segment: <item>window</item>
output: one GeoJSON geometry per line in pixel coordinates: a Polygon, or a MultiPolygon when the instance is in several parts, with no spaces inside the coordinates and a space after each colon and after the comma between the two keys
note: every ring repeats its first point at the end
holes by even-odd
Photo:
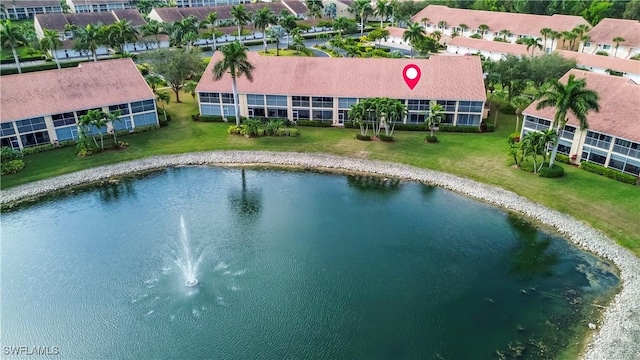
{"type": "Polygon", "coordinates": [[[310,120],[310,111],[307,109],[294,109],[294,120],[310,120]],[[297,118],[296,116],[297,113],[297,118]]]}
{"type": "Polygon", "coordinates": [[[4,123],[0,124],[0,136],[3,137],[10,135],[14,135],[15,134],[15,130],[13,124],[13,122],[6,122],[8,123],[4,123]]]}
{"type": "Polygon", "coordinates": [[[562,130],[560,134],[560,138],[563,138],[571,140],[574,138],[576,128],[572,126],[566,125],[565,126],[563,130],[562,130]]]}
{"type": "Polygon", "coordinates": [[[610,146],[611,140],[611,136],[606,135],[591,131],[587,131],[587,136],[585,140],[585,144],[589,145],[608,150],[610,146]]]}
{"type": "Polygon", "coordinates": [[[17,121],[16,122],[17,128],[19,133],[23,133],[46,129],[46,124],[43,116],[38,118],[35,118],[17,121]]]}
{"type": "Polygon", "coordinates": [[[418,100],[410,99],[409,98],[407,108],[408,106],[408,110],[412,111],[427,111],[429,108],[429,100],[418,100]]]}
{"type": "Polygon", "coordinates": [[[329,110],[316,110],[314,109],[312,113],[313,117],[313,120],[322,120],[320,121],[327,120],[333,120],[333,111],[329,110]]]}
{"type": "Polygon", "coordinates": [[[588,147],[585,147],[583,151],[581,159],[584,160],[590,161],[601,165],[604,165],[606,161],[606,152],[592,148],[588,147]]]}
{"type": "Polygon", "coordinates": [[[603,49],[605,50],[609,50],[611,49],[611,45],[603,45],[603,49]]]}
{"type": "Polygon", "coordinates": [[[155,110],[155,105],[154,100],[144,100],[146,101],[132,102],[131,105],[131,109],[132,113],[137,113],[147,111],[155,110]]]}
{"type": "Polygon", "coordinates": [[[456,101],[450,101],[438,100],[437,103],[443,106],[445,112],[455,112],[456,105],[456,101]]]}
{"type": "Polygon", "coordinates": [[[357,99],[355,98],[339,98],[338,101],[338,108],[345,109],[350,109],[352,105],[356,104],[357,103],[357,99]]]}
{"type": "Polygon", "coordinates": [[[308,96],[292,96],[292,104],[295,108],[295,106],[300,106],[309,107],[310,105],[308,96]]]}
{"type": "Polygon", "coordinates": [[[534,130],[541,131],[548,129],[552,123],[548,120],[542,119],[528,115],[526,115],[525,118],[523,127],[534,130]]]}
{"type": "Polygon", "coordinates": [[[65,128],[60,128],[56,129],[56,133],[58,141],[64,141],[77,139],[77,128],[75,127],[63,127],[65,128]]]}
{"type": "Polygon", "coordinates": [[[288,105],[287,102],[287,96],[273,95],[267,95],[266,97],[267,105],[274,106],[281,106],[285,107],[288,105]]]}
{"type": "Polygon", "coordinates": [[[200,106],[200,111],[202,115],[222,115],[222,113],[221,108],[219,104],[209,104],[201,103],[200,106]]]}
{"type": "Polygon", "coordinates": [[[460,101],[458,107],[458,111],[461,112],[482,112],[482,102],[464,101],[460,101]]]}
{"type": "Polygon", "coordinates": [[[458,114],[457,125],[458,126],[475,126],[479,125],[480,121],[480,115],[472,114],[458,114]]]}
{"type": "Polygon", "coordinates": [[[268,117],[284,118],[288,118],[288,114],[287,109],[273,108],[268,108],[267,111],[268,117]]]}
{"type": "Polygon", "coordinates": [[[72,125],[76,123],[76,121],[73,113],[64,113],[60,114],[56,114],[52,115],[52,119],[53,121],[54,127],[59,127],[63,126],[72,125]]]}
{"type": "Polygon", "coordinates": [[[220,94],[218,93],[199,92],[199,98],[201,103],[220,103],[220,94]]]}
{"type": "Polygon", "coordinates": [[[613,150],[614,152],[640,159],[640,143],[637,143],[621,139],[616,139],[613,150]]]}
{"type": "Polygon", "coordinates": [[[124,103],[125,104],[121,104],[110,106],[109,107],[109,112],[111,112],[120,111],[120,115],[125,115],[129,114],[129,108],[128,104],[124,103]]]}
{"type": "Polygon", "coordinates": [[[263,105],[265,104],[264,95],[247,94],[247,101],[248,105],[263,105]]]}
{"type": "Polygon", "coordinates": [[[452,114],[444,114],[444,116],[442,120],[441,119],[441,124],[453,125],[454,116],[456,115],[452,114]]]}
{"type": "Polygon", "coordinates": [[[135,126],[135,127],[139,127],[152,125],[156,125],[158,122],[156,113],[148,113],[144,114],[133,115],[133,119],[135,126]]]}
{"type": "Polygon", "coordinates": [[[591,47],[591,43],[589,42],[585,42],[584,47],[588,48],[591,47]]]}
{"type": "Polygon", "coordinates": [[[410,123],[423,123],[425,120],[426,116],[423,114],[410,113],[408,116],[407,122],[410,123]]]}
{"type": "Polygon", "coordinates": [[[558,143],[558,153],[568,155],[570,154],[571,146],[571,142],[567,141],[563,139],[560,139],[558,143]]]}
{"type": "Polygon", "coordinates": [[[250,107],[248,109],[251,117],[265,117],[265,109],[262,107],[250,107]]]}
{"type": "Polygon", "coordinates": [[[30,133],[21,135],[20,137],[22,141],[23,146],[26,147],[35,146],[50,143],[50,139],[47,131],[42,131],[40,132],[30,133]]]}
{"type": "Polygon", "coordinates": [[[315,107],[326,108],[332,108],[333,106],[333,98],[331,97],[312,97],[312,105],[315,109],[315,107]]]}
{"type": "Polygon", "coordinates": [[[222,93],[220,94],[222,102],[222,103],[229,104],[234,104],[234,99],[233,94],[229,93],[222,93]]]}

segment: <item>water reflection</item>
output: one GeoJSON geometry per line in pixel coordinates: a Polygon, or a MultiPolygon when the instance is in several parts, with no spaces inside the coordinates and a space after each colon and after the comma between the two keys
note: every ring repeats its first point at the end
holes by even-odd
{"type": "Polygon", "coordinates": [[[393,193],[400,189],[400,180],[393,178],[387,178],[375,176],[357,175],[347,175],[347,182],[349,186],[358,190],[363,191],[374,192],[380,194],[388,194],[393,193]]]}
{"type": "Polygon", "coordinates": [[[98,188],[98,194],[101,201],[105,202],[109,202],[116,201],[122,197],[136,197],[136,192],[133,183],[133,179],[125,179],[121,180],[111,180],[107,182],[98,188]]]}
{"type": "Polygon", "coordinates": [[[261,195],[258,189],[248,189],[246,178],[245,169],[241,169],[242,187],[239,194],[235,189],[229,196],[229,201],[231,208],[244,218],[253,219],[258,216],[262,206],[261,201],[262,203],[261,195]]]}
{"type": "Polygon", "coordinates": [[[525,278],[531,278],[541,276],[549,276],[553,275],[553,267],[559,263],[559,256],[550,250],[551,239],[536,230],[532,225],[521,219],[509,213],[507,217],[512,229],[517,233],[517,246],[512,250],[511,261],[511,269],[512,273],[525,278]],[[541,240],[537,240],[539,236],[544,236],[541,240]]]}

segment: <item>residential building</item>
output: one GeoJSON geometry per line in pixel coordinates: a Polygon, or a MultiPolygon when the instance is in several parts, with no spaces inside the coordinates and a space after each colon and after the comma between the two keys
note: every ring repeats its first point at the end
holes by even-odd
{"type": "Polygon", "coordinates": [[[122,9],[131,9],[132,6],[129,0],[66,0],[67,5],[69,6],[72,13],[104,12],[113,10],[122,9]]]}
{"type": "Polygon", "coordinates": [[[26,147],[77,139],[79,135],[77,125],[81,116],[93,109],[108,111],[120,110],[121,114],[120,119],[101,131],[124,130],[132,131],[137,128],[158,124],[155,96],[132,60],[128,58],[81,63],[78,67],[3,76],[0,91],[0,131],[1,145],[21,149],[26,147]]]}
{"type": "MultiPolygon", "coordinates": [[[[558,153],[569,155],[575,164],[585,160],[591,162],[638,176],[640,172],[640,108],[640,85],[626,78],[593,73],[588,71],[572,69],[559,80],[565,84],[571,74],[575,75],[576,79],[586,78],[587,88],[596,91],[599,96],[600,112],[589,112],[587,116],[588,124],[588,129],[580,130],[579,125],[573,114],[568,113],[568,122],[560,134],[558,153]]],[[[536,109],[537,101],[523,111],[524,119],[521,137],[531,131],[541,131],[549,129],[555,114],[555,108],[536,109]]]]}
{"type": "Polygon", "coordinates": [[[440,5],[429,5],[412,17],[411,21],[423,24],[426,32],[431,33],[437,30],[447,36],[451,36],[455,32],[464,37],[469,37],[475,34],[482,37],[482,39],[491,41],[498,37],[503,38],[507,41],[513,43],[522,38],[543,38],[543,48],[548,54],[563,44],[550,38],[544,39],[540,32],[544,27],[558,32],[570,31],[579,25],[590,25],[583,17],[555,14],[550,16],[544,15],[523,14],[451,8],[440,5]],[[488,25],[488,30],[480,30],[481,25],[488,25]],[[438,26],[442,21],[444,26],[438,26]]]}
{"type": "MultiPolygon", "coordinates": [[[[531,56],[531,49],[528,50],[526,45],[521,45],[512,43],[508,43],[469,38],[459,36],[452,39],[447,42],[447,52],[452,54],[469,55],[478,53],[486,58],[496,61],[503,59],[506,55],[525,56],[531,56]]],[[[543,53],[538,49],[533,49],[533,53],[537,56],[543,53]]]]}
{"type": "Polygon", "coordinates": [[[589,54],[595,54],[599,52],[607,53],[609,56],[627,59],[635,55],[640,54],[640,22],[636,20],[628,20],[606,18],[602,20],[588,32],[589,41],[580,43],[580,51],[589,54]],[[619,37],[625,39],[617,44],[613,39],[619,37]]]}
{"type": "Polygon", "coordinates": [[[177,0],[176,3],[177,7],[199,7],[208,6],[227,5],[248,4],[252,2],[249,0],[177,0]]]}
{"type": "Polygon", "coordinates": [[[303,1],[297,0],[284,0],[280,2],[298,19],[307,19],[307,15],[308,9],[306,5],[303,1]]]}
{"type": "MultiPolygon", "coordinates": [[[[431,100],[436,100],[445,108],[443,124],[478,126],[482,120],[486,95],[480,58],[476,56],[461,57],[433,55],[428,59],[343,58],[285,57],[266,57],[250,51],[247,60],[255,66],[252,83],[244,77],[237,78],[241,116],[250,117],[267,117],[286,118],[293,121],[302,120],[326,121],[341,127],[348,118],[348,110],[361,99],[376,97],[387,97],[397,99],[407,105],[409,113],[402,122],[416,124],[423,123],[431,100]],[[421,76],[417,85],[412,91],[405,82],[402,73],[407,64],[415,64],[421,69],[421,76]]],[[[204,115],[221,115],[225,117],[234,115],[234,101],[230,76],[226,75],[219,81],[213,81],[212,68],[223,56],[219,53],[215,53],[196,89],[200,113],[204,115]]]]}
{"type": "MultiPolygon", "coordinates": [[[[190,7],[177,8],[175,7],[155,8],[153,9],[148,16],[151,19],[166,23],[172,23],[186,18],[192,15],[196,17],[199,21],[203,21],[209,13],[216,12],[218,16],[217,23],[218,26],[225,22],[233,19],[231,13],[232,5],[220,5],[216,6],[190,7]]],[[[282,10],[290,11],[281,3],[266,3],[261,2],[244,5],[248,12],[252,13],[266,6],[276,14],[280,14],[282,10]]]]}
{"type": "Polygon", "coordinates": [[[344,17],[350,19],[355,19],[355,14],[349,11],[350,6],[354,3],[354,0],[323,0],[323,4],[325,7],[330,4],[335,4],[336,8],[336,17],[344,17]]]}
{"type": "Polygon", "coordinates": [[[400,45],[406,47],[411,46],[408,42],[403,39],[404,33],[407,29],[396,27],[388,26],[383,29],[388,30],[389,35],[385,41],[386,45],[395,46],[400,45]]]}
{"type": "Polygon", "coordinates": [[[23,19],[33,18],[37,14],[45,14],[62,13],[63,11],[60,2],[57,0],[0,0],[0,19],[22,20],[23,19]]]}
{"type": "Polygon", "coordinates": [[[603,74],[618,75],[633,80],[635,83],[640,84],[640,61],[636,60],[625,59],[614,57],[608,57],[600,55],[595,55],[584,53],[558,50],[557,53],[568,59],[572,58],[575,59],[578,67],[587,70],[597,73],[603,74]]]}

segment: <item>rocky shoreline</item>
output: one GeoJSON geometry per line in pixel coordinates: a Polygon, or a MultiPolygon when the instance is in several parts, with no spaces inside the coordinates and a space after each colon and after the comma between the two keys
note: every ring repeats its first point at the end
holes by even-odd
{"type": "Polygon", "coordinates": [[[103,181],[139,172],[145,172],[163,168],[184,165],[272,164],[308,168],[321,168],[330,170],[363,172],[423,182],[442,187],[495,205],[521,214],[552,228],[577,245],[613,262],[619,269],[623,287],[606,310],[596,333],[587,348],[584,359],[595,360],[627,360],[640,359],[640,259],[598,231],[565,214],[547,208],[507,190],[439,172],[396,163],[350,158],[321,154],[242,151],[220,151],[161,156],[157,156],[84,170],[50,179],[35,182],[0,191],[0,204],[4,207],[40,197],[50,193],[89,183],[103,181]]]}

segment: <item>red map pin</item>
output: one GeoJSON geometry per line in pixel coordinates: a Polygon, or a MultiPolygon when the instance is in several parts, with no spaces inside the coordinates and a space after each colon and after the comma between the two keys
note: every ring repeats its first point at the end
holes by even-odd
{"type": "Polygon", "coordinates": [[[419,81],[421,76],[421,72],[419,67],[417,65],[413,64],[408,64],[403,70],[403,77],[406,83],[409,87],[412,91],[413,90],[419,81]]]}

